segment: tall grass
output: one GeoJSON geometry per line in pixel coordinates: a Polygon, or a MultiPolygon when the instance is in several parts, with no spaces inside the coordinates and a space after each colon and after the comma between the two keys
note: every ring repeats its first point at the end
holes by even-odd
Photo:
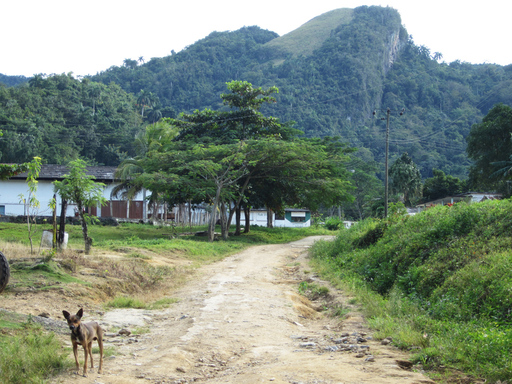
{"type": "Polygon", "coordinates": [[[358,300],[364,304],[371,323],[377,330],[379,337],[392,336],[398,346],[417,350],[414,359],[429,368],[444,366],[464,371],[492,382],[497,380],[510,381],[512,377],[512,201],[506,200],[434,208],[412,217],[396,216],[386,220],[366,220],[348,230],[342,230],[334,242],[317,244],[313,249],[313,260],[316,268],[333,281],[357,292],[358,300]]]}
{"type": "MultiPolygon", "coordinates": [[[[45,334],[37,327],[26,324],[23,330],[10,331],[11,335],[8,336],[0,335],[0,382],[14,384],[39,383],[60,371],[70,366],[66,356],[62,351],[60,344],[54,334],[45,334]]],[[[13,328],[17,328],[16,324],[13,328]]]]}

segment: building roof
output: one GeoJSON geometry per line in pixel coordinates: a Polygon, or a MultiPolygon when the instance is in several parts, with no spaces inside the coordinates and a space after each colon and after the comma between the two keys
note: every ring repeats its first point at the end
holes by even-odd
{"type": "MultiPolygon", "coordinates": [[[[69,170],[68,166],[64,165],[46,164],[41,165],[41,170],[39,174],[38,180],[62,180],[65,175],[69,174],[69,170]]],[[[95,177],[96,181],[105,182],[114,182],[114,174],[117,168],[118,167],[112,166],[86,166],[87,174],[95,177]]],[[[25,172],[11,177],[11,179],[27,179],[27,173],[25,172]]]]}
{"type": "Polygon", "coordinates": [[[426,202],[416,205],[416,207],[423,207],[433,205],[441,205],[458,202],[464,200],[474,202],[479,202],[485,200],[498,200],[502,198],[502,194],[498,193],[476,192],[468,192],[466,193],[458,194],[453,196],[449,196],[431,201],[426,202]]]}

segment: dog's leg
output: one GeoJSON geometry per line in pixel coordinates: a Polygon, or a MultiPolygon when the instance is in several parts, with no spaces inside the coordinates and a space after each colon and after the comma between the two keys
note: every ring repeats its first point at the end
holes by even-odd
{"type": "Polygon", "coordinates": [[[93,361],[92,346],[92,342],[93,341],[89,342],[88,347],[90,359],[90,367],[91,369],[94,368],[93,361]]]}
{"type": "Polygon", "coordinates": [[[78,347],[77,343],[73,340],[72,339],[73,351],[75,359],[76,367],[76,374],[79,374],[79,369],[78,352],[78,347]]]}
{"type": "Polygon", "coordinates": [[[84,339],[83,344],[85,358],[84,359],[84,364],[83,377],[87,377],[87,364],[89,352],[88,348],[88,344],[84,339]]]}
{"type": "Polygon", "coordinates": [[[99,349],[100,355],[100,359],[98,373],[102,373],[103,354],[103,337],[101,327],[98,331],[97,338],[99,349]]]}

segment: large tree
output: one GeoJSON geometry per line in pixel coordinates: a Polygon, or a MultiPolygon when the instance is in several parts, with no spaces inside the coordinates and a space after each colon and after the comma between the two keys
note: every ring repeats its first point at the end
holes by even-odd
{"type": "Polygon", "coordinates": [[[161,195],[172,204],[187,202],[209,202],[212,206],[213,214],[209,229],[209,239],[213,240],[216,211],[220,211],[223,237],[227,237],[228,224],[232,220],[226,218],[227,207],[232,212],[238,209],[242,202],[266,207],[275,210],[283,210],[285,205],[316,207],[321,203],[337,203],[347,198],[348,185],[344,163],[347,159],[347,147],[337,139],[299,139],[297,130],[292,129],[291,124],[281,124],[277,118],[264,116],[259,110],[262,104],[273,101],[271,94],[278,91],[274,87],[264,90],[253,87],[250,83],[235,81],[227,84],[231,94],[221,95],[230,111],[216,111],[208,109],[190,114],[182,114],[179,119],[166,119],[180,129],[179,134],[172,140],[147,152],[138,164],[144,172],[132,176],[130,184],[142,186],[161,195]]]}
{"type": "Polygon", "coordinates": [[[512,107],[502,104],[496,104],[483,119],[481,123],[473,125],[467,139],[467,153],[469,158],[474,161],[470,169],[469,181],[472,188],[487,189],[494,189],[498,188],[501,181],[495,172],[499,169],[499,165],[508,160],[512,154],[512,107]]]}
{"type": "Polygon", "coordinates": [[[423,186],[423,201],[430,201],[461,193],[466,190],[466,183],[458,178],[450,175],[446,175],[442,170],[433,169],[433,177],[425,179],[423,186]]]}
{"type": "Polygon", "coordinates": [[[355,200],[346,202],[341,206],[347,219],[357,220],[361,220],[367,217],[373,216],[372,208],[376,202],[383,202],[384,188],[382,181],[377,178],[376,174],[378,167],[376,163],[372,161],[363,161],[358,159],[357,163],[353,165],[353,169],[351,169],[349,174],[351,183],[355,187],[351,192],[355,200]]]}
{"type": "Polygon", "coordinates": [[[422,190],[421,174],[418,168],[406,151],[397,159],[395,161],[390,168],[389,175],[391,180],[390,187],[392,192],[401,194],[403,196],[404,204],[410,207],[412,204],[413,199],[421,196],[422,190]]]}

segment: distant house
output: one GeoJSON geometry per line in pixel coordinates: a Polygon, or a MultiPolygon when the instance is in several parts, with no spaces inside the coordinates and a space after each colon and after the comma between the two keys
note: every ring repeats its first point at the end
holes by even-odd
{"type": "Polygon", "coordinates": [[[466,193],[450,196],[419,204],[409,213],[417,213],[427,208],[438,205],[445,205],[452,204],[463,201],[468,202],[479,202],[487,200],[499,200],[502,198],[502,194],[496,193],[470,192],[466,193]]]}
{"type": "MultiPolygon", "coordinates": [[[[147,215],[147,208],[144,200],[142,194],[128,204],[127,201],[116,199],[112,196],[112,191],[117,182],[114,177],[116,167],[110,166],[89,166],[86,173],[95,177],[95,181],[106,184],[103,195],[108,201],[107,205],[102,207],[89,207],[88,212],[93,215],[100,217],[109,217],[137,219],[144,219],[147,215]]],[[[21,197],[28,198],[29,190],[26,181],[27,174],[23,173],[6,180],[0,180],[0,216],[15,216],[27,214],[28,208],[21,197]]],[[[36,196],[40,204],[38,216],[52,216],[53,213],[49,207],[49,204],[54,195],[54,189],[53,182],[57,180],[62,181],[65,175],[69,173],[68,167],[64,165],[56,165],[46,164],[41,167],[38,179],[38,187],[36,196]]],[[[76,206],[69,202],[66,212],[66,216],[71,217],[76,215],[76,206]]],[[[60,215],[61,203],[61,199],[57,195],[57,211],[60,215]]]]}
{"type": "MultiPolygon", "coordinates": [[[[273,214],[272,221],[274,227],[309,227],[311,224],[311,213],[309,210],[305,209],[286,208],[284,214],[284,215],[273,214]]],[[[267,209],[252,209],[250,212],[250,225],[265,226],[267,226],[267,209]]],[[[245,217],[243,211],[241,214],[241,223],[245,224],[245,217]]],[[[233,224],[235,223],[233,219],[233,224]]]]}
{"type": "MultiPolygon", "coordinates": [[[[89,214],[99,217],[112,217],[118,219],[136,221],[141,220],[145,221],[156,213],[149,210],[144,190],[130,202],[113,196],[112,191],[119,182],[114,176],[117,167],[109,166],[90,166],[86,169],[88,175],[95,176],[95,181],[106,184],[102,195],[109,201],[105,206],[91,207],[86,208],[89,214]]],[[[26,216],[28,212],[28,207],[20,196],[28,197],[29,189],[26,182],[27,174],[23,173],[6,180],[0,180],[0,216],[26,216]]],[[[40,203],[40,207],[36,216],[52,217],[53,213],[49,207],[50,202],[54,195],[54,189],[53,182],[57,180],[61,181],[69,171],[66,165],[42,165],[39,175],[36,196],[40,203]]],[[[205,206],[191,207],[190,210],[186,204],[175,208],[167,213],[166,219],[196,225],[202,225],[208,223],[209,214],[205,206]]],[[[273,226],[278,227],[309,227],[311,222],[311,214],[309,210],[301,209],[286,209],[283,216],[273,215],[273,226]]],[[[251,225],[267,226],[267,210],[251,210],[251,225]]],[[[77,216],[76,205],[68,203],[66,217],[77,216]]],[[[165,217],[164,210],[161,206],[156,214],[158,219],[165,217]]],[[[57,195],[57,214],[60,215],[61,207],[61,199],[57,195]]],[[[242,211],[242,224],[245,219],[242,211]]]]}

